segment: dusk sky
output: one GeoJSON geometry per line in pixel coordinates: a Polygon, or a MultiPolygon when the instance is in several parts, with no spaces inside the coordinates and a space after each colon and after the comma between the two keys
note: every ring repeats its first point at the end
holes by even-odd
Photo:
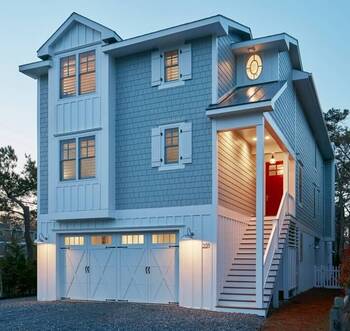
{"type": "Polygon", "coordinates": [[[22,161],[25,153],[30,153],[36,160],[36,81],[18,73],[18,65],[36,61],[36,51],[70,14],[74,11],[113,29],[123,38],[127,38],[218,14],[222,14],[250,27],[254,38],[284,32],[288,33],[299,40],[304,70],[313,73],[322,107],[324,111],[332,107],[350,108],[349,78],[350,74],[350,41],[349,37],[350,29],[350,2],[346,0],[327,1],[323,0],[312,0],[308,1],[296,0],[273,1],[269,0],[262,1],[254,0],[247,1],[231,0],[202,1],[180,0],[171,2],[163,1],[119,1],[115,0],[85,1],[41,1],[37,0],[23,1],[12,0],[1,3],[0,12],[0,38],[2,46],[0,69],[1,74],[0,83],[1,98],[0,109],[0,146],[12,145],[22,161]]]}

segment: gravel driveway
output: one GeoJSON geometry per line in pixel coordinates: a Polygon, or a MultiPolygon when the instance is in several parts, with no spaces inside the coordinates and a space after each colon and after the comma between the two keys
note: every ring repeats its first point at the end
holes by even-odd
{"type": "Polygon", "coordinates": [[[22,299],[0,300],[0,330],[98,330],[136,330],[140,331],[153,330],[234,330],[244,331],[249,330],[259,330],[264,319],[251,315],[213,312],[201,310],[188,309],[170,305],[141,304],[125,303],[87,302],[38,302],[33,298],[22,299]]]}

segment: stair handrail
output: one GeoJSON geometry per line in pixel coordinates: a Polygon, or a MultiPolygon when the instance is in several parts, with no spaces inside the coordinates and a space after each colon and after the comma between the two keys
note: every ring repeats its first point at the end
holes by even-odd
{"type": "Polygon", "coordinates": [[[278,243],[283,222],[285,217],[288,200],[288,192],[284,192],[276,217],[273,221],[273,227],[269,239],[266,249],[264,253],[264,288],[266,283],[276,249],[278,249],[278,243]]]}

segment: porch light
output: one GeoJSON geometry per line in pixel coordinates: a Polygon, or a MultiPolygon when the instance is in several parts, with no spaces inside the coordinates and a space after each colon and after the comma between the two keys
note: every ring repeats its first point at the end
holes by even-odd
{"type": "Polygon", "coordinates": [[[269,163],[273,165],[274,164],[276,164],[276,159],[274,158],[274,154],[271,154],[271,158],[269,162],[269,163]]]}
{"type": "Polygon", "coordinates": [[[185,233],[182,237],[183,240],[189,240],[193,239],[194,235],[194,234],[189,226],[188,228],[187,226],[186,235],[185,233]]]}
{"type": "Polygon", "coordinates": [[[49,239],[46,237],[41,233],[38,235],[38,238],[34,240],[34,243],[38,245],[39,244],[43,244],[49,239]]]}

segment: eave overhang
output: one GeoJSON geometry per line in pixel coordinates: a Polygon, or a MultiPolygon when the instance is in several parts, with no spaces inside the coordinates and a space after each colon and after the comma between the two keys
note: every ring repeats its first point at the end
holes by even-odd
{"type": "Polygon", "coordinates": [[[297,39],[294,38],[285,33],[281,33],[283,34],[279,34],[265,37],[257,38],[232,44],[231,48],[234,53],[238,55],[247,54],[251,52],[259,52],[268,50],[273,49],[280,51],[288,51],[290,55],[291,62],[294,69],[302,70],[302,65],[298,42],[297,39]]]}
{"type": "Polygon", "coordinates": [[[104,52],[116,57],[124,56],[130,54],[163,47],[169,44],[179,43],[179,44],[191,39],[212,35],[220,36],[227,35],[229,31],[233,31],[241,35],[242,39],[252,39],[250,28],[220,15],[215,16],[196,21],[165,29],[121,41],[117,43],[103,46],[102,48],[104,52]]]}
{"type": "Polygon", "coordinates": [[[316,89],[313,78],[311,73],[306,72],[297,70],[293,70],[293,81],[298,98],[303,108],[305,115],[310,126],[314,134],[316,141],[321,152],[325,160],[330,160],[334,159],[334,153],[325,122],[316,89]]]}
{"type": "Polygon", "coordinates": [[[41,76],[47,74],[49,69],[52,65],[52,61],[51,60],[47,60],[45,61],[40,61],[32,63],[21,65],[19,67],[19,71],[24,74],[34,79],[38,79],[41,76]]]}

